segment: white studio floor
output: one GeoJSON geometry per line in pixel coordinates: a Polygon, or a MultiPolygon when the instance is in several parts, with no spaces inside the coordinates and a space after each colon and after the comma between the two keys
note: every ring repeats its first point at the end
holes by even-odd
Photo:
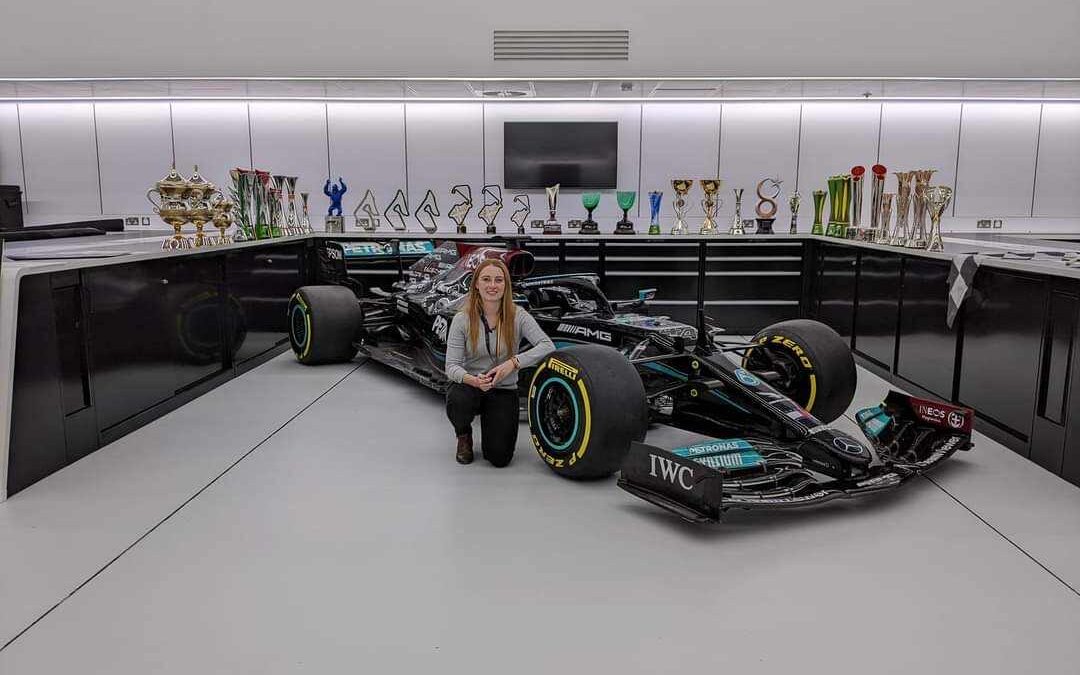
{"type": "MultiPolygon", "coordinates": [[[[374,673],[730,672],[737,673],[1080,673],[1080,490],[979,435],[976,449],[894,493],[799,512],[733,512],[721,526],[692,527],[619,490],[612,481],[584,484],[558,479],[538,460],[523,432],[511,467],[457,466],[441,398],[373,363],[303,368],[287,353],[0,503],[0,674],[374,673]]],[[[854,409],[883,398],[886,383],[862,370],[854,409]]],[[[658,427],[649,440],[673,443],[681,432],[658,427]]]]}

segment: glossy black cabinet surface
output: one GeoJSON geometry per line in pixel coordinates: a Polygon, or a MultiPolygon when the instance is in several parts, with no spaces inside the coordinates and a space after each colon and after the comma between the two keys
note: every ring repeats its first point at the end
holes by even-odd
{"type": "Polygon", "coordinates": [[[831,327],[848,340],[852,339],[856,290],[856,282],[858,253],[856,248],[825,245],[821,247],[815,282],[815,318],[831,327]]]}
{"type": "Polygon", "coordinates": [[[887,369],[891,369],[895,358],[900,288],[900,257],[891,253],[878,254],[864,250],[860,255],[858,270],[858,286],[854,346],[856,351],[887,369]]]}
{"type": "Polygon", "coordinates": [[[956,356],[957,336],[955,327],[946,326],[949,262],[909,256],[903,258],[902,284],[899,312],[899,338],[897,352],[896,374],[945,400],[952,400],[956,356]]]}
{"type": "Polygon", "coordinates": [[[225,310],[232,361],[238,364],[243,363],[283,344],[288,340],[287,306],[290,295],[304,283],[306,267],[304,262],[305,250],[302,244],[245,249],[229,253],[226,257],[227,296],[225,310]]]}

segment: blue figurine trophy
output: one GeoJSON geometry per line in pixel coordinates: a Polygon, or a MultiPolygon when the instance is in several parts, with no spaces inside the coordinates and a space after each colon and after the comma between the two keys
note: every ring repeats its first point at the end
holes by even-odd
{"type": "Polygon", "coordinates": [[[332,183],[329,177],[324,186],[324,194],[330,198],[330,204],[325,221],[325,232],[340,233],[344,231],[344,219],[342,213],[342,199],[348,188],[340,176],[337,183],[332,183]]]}

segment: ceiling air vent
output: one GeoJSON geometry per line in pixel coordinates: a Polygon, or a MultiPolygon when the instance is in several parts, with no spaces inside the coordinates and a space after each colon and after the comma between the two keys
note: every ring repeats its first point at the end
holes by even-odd
{"type": "Polygon", "coordinates": [[[629,60],[629,30],[494,30],[494,60],[629,60]]]}

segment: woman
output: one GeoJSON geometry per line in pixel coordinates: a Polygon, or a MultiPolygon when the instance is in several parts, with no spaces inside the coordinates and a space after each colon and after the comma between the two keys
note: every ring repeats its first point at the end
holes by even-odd
{"type": "Polygon", "coordinates": [[[482,450],[484,457],[495,467],[504,467],[511,461],[516,444],[519,414],[517,385],[519,369],[535,364],[554,349],[553,343],[529,314],[513,303],[509,273],[504,263],[497,259],[484,259],[474,271],[464,306],[455,316],[448,330],[445,372],[451,382],[447,395],[447,413],[457,436],[456,460],[462,464],[472,463],[474,457],[471,424],[477,413],[481,416],[482,450]],[[533,346],[518,354],[522,338],[533,346]]]}

